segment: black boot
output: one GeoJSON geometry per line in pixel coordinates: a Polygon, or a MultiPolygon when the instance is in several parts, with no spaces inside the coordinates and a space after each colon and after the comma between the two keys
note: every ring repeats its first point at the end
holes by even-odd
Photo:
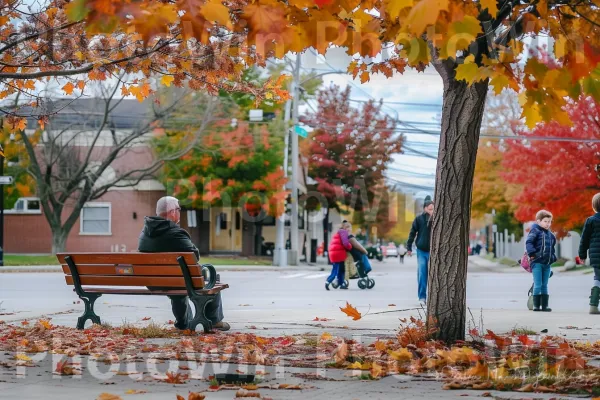
{"type": "Polygon", "coordinates": [[[541,301],[541,295],[533,295],[533,302],[534,306],[533,311],[541,311],[540,307],[541,301]]]}
{"type": "Polygon", "coordinates": [[[548,293],[543,295],[541,295],[541,301],[542,307],[541,311],[546,312],[551,312],[552,310],[552,309],[548,307],[549,297],[548,293]]]}

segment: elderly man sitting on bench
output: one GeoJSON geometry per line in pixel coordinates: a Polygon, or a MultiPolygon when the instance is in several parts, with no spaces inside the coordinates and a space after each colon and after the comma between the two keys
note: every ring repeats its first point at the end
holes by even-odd
{"type": "MultiPolygon", "coordinates": [[[[179,202],[175,197],[167,196],[158,199],[156,210],[157,216],[145,217],[144,226],[139,238],[138,251],[143,252],[194,252],[198,261],[200,256],[198,248],[192,243],[189,233],[179,226],[181,210],[179,202]]],[[[187,296],[171,295],[170,298],[175,319],[175,327],[182,330],[189,329],[188,324],[192,318],[192,314],[187,296]]],[[[220,292],[213,302],[208,303],[205,312],[206,316],[213,324],[213,329],[223,331],[230,330],[230,325],[224,321],[220,292]]],[[[152,287],[153,290],[167,289],[152,287]]]]}

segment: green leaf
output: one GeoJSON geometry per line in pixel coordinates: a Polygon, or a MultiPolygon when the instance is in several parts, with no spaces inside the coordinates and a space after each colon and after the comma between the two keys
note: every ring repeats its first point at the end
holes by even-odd
{"type": "Polygon", "coordinates": [[[66,13],[70,21],[80,21],[87,17],[90,10],[87,6],[87,0],[75,0],[67,5],[66,9],[66,13]]]}
{"type": "Polygon", "coordinates": [[[596,69],[591,72],[589,76],[583,79],[583,89],[585,93],[593,97],[595,100],[600,102],[600,64],[596,69]]]}

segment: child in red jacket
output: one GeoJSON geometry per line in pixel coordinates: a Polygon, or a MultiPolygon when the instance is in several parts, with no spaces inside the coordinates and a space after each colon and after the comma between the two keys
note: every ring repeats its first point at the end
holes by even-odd
{"type": "Polygon", "coordinates": [[[348,221],[343,221],[342,226],[333,237],[328,249],[330,261],[333,263],[331,274],[327,279],[325,285],[326,290],[328,290],[331,283],[337,278],[337,283],[340,289],[349,289],[345,282],[345,261],[347,252],[353,248],[348,238],[348,221]]]}

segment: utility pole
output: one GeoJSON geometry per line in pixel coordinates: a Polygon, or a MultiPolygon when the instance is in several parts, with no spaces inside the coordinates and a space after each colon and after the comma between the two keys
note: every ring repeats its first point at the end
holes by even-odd
{"type": "MultiPolygon", "coordinates": [[[[287,250],[285,244],[285,211],[276,221],[276,243],[274,253],[274,265],[282,267],[287,266],[287,250]]],[[[285,177],[288,178],[288,164],[289,142],[290,131],[289,127],[289,123],[291,116],[292,100],[287,100],[285,108],[284,125],[285,132],[284,143],[284,161],[283,168],[285,177]]],[[[283,189],[285,192],[285,183],[283,189]]]]}
{"type": "MultiPolygon", "coordinates": [[[[3,262],[4,252],[4,248],[3,250],[4,242],[4,185],[0,183],[0,267],[4,266],[4,260],[3,262]]],[[[4,172],[4,163],[5,157],[0,153],[0,176],[3,176],[4,172]]],[[[0,149],[2,148],[0,145],[0,149]]]]}
{"type": "Polygon", "coordinates": [[[299,261],[298,244],[298,199],[299,157],[299,150],[298,135],[295,130],[298,123],[300,88],[300,78],[301,56],[299,52],[297,56],[293,80],[293,105],[291,141],[292,175],[292,182],[291,186],[292,194],[291,221],[291,238],[290,265],[298,265],[299,261]]]}

